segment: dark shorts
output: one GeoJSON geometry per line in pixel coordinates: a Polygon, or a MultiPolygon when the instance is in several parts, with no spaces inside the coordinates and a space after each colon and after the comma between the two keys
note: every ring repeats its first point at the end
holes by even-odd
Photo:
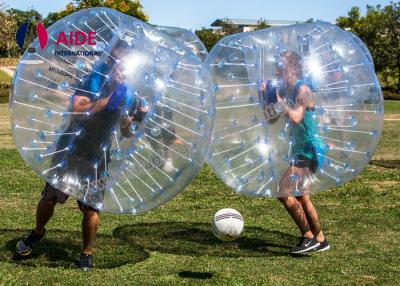
{"type": "MultiPolygon", "coordinates": [[[[42,200],[48,201],[52,201],[60,204],[64,204],[68,198],[69,196],[64,193],[61,191],[53,187],[48,183],[46,182],[44,189],[42,192],[42,200]]],[[[79,207],[81,211],[83,211],[83,207],[87,207],[89,209],[98,212],[100,212],[94,208],[83,203],[77,200],[78,207],[79,207]]]]}
{"type": "Polygon", "coordinates": [[[292,165],[299,168],[309,168],[309,170],[313,173],[315,173],[317,169],[318,165],[318,162],[316,158],[311,159],[305,156],[301,155],[295,155],[294,162],[293,161],[292,165]]]}

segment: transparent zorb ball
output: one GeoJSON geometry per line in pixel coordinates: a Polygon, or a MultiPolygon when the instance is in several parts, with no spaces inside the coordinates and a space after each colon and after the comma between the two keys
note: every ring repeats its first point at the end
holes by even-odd
{"type": "Polygon", "coordinates": [[[137,19],[106,8],[93,8],[73,13],[50,26],[40,40],[36,39],[22,57],[13,79],[10,103],[12,131],[18,151],[28,165],[54,187],[99,210],[120,213],[139,214],[159,206],[172,198],[184,188],[198,172],[206,159],[213,129],[214,104],[213,91],[209,74],[202,61],[194,52],[172,37],[137,19]],[[42,48],[43,38],[47,38],[47,45],[42,48]]]}
{"type": "Polygon", "coordinates": [[[193,51],[193,53],[197,55],[204,62],[208,54],[207,50],[202,42],[195,34],[188,30],[180,28],[175,27],[161,26],[157,26],[156,28],[172,37],[177,41],[193,51]]]}
{"type": "Polygon", "coordinates": [[[226,184],[239,193],[252,196],[282,197],[307,194],[328,190],[348,181],[361,172],[370,159],[377,145],[382,130],[383,116],[383,97],[377,77],[366,53],[350,34],[334,25],[323,22],[314,22],[237,34],[225,37],[213,48],[206,60],[216,88],[216,108],[215,129],[211,153],[208,162],[212,169],[226,184]],[[300,112],[301,117],[289,116],[285,106],[295,113],[300,112]]]}

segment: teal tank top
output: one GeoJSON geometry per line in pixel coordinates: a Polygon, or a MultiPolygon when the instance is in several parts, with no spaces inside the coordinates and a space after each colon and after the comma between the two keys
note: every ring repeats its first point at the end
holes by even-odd
{"type": "MultiPolygon", "coordinates": [[[[290,137],[293,141],[292,148],[292,155],[301,155],[310,159],[316,159],[316,150],[320,144],[322,144],[321,140],[314,135],[318,133],[318,124],[315,118],[315,109],[307,107],[302,120],[297,124],[293,124],[290,129],[290,137]]],[[[303,85],[306,85],[305,81],[299,80],[296,83],[291,96],[291,98],[295,103],[299,88],[303,85]]]]}

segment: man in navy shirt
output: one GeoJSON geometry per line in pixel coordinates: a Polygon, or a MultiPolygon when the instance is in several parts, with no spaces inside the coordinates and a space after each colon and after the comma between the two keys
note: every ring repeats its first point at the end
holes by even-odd
{"type": "MultiPolygon", "coordinates": [[[[94,65],[92,73],[83,79],[72,100],[71,109],[74,114],[68,126],[58,140],[56,150],[68,150],[61,152],[57,152],[53,157],[52,162],[54,166],[61,162],[66,168],[54,168],[54,175],[61,184],[66,186],[71,183],[79,184],[79,178],[86,178],[90,181],[96,180],[107,175],[107,166],[110,161],[110,149],[115,128],[120,125],[121,134],[125,137],[133,136],[129,129],[131,121],[141,121],[148,108],[141,108],[134,94],[124,82],[125,78],[121,66],[113,59],[121,57],[128,47],[122,41],[111,51],[112,57],[107,58],[104,62],[94,65]],[[79,136],[70,136],[78,131],[80,132],[79,136]],[[140,114],[140,117],[132,115],[132,111],[136,111],[136,115],[140,114]],[[108,73],[110,80],[104,76],[108,73]]],[[[16,246],[16,252],[22,256],[27,256],[32,252],[32,248],[45,236],[45,226],[52,216],[57,202],[62,204],[67,200],[68,195],[46,183],[37,207],[36,218],[36,226],[28,236],[18,242],[16,246]]],[[[93,268],[92,248],[95,241],[99,220],[99,211],[78,200],[78,205],[83,214],[82,224],[83,248],[80,257],[79,267],[83,270],[89,271],[93,268]]],[[[85,191],[96,195],[90,198],[91,202],[102,204],[104,190],[90,190],[89,188],[85,191]]]]}

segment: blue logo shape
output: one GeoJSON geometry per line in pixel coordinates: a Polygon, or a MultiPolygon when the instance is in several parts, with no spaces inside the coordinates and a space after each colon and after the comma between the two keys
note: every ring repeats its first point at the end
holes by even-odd
{"type": "Polygon", "coordinates": [[[29,24],[29,21],[25,22],[18,28],[18,29],[16,33],[16,41],[20,49],[23,49],[26,35],[29,24]]]}

